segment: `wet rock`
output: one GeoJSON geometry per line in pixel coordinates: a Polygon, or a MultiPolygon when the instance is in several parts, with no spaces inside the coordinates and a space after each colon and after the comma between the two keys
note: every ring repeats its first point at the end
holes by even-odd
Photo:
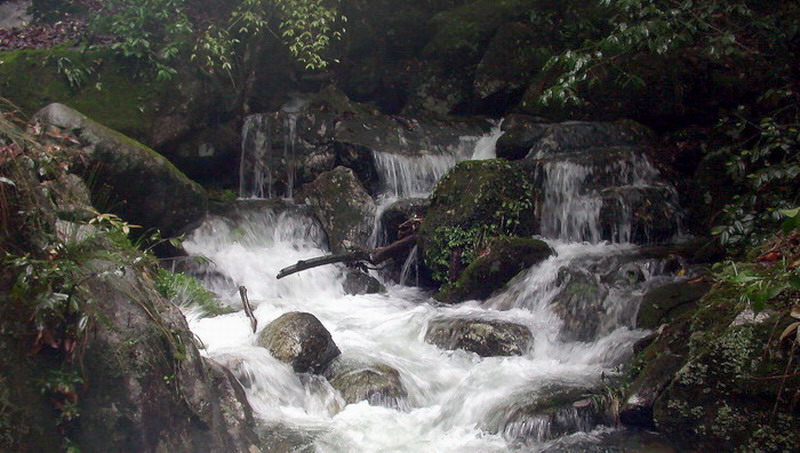
{"type": "Polygon", "coordinates": [[[527,327],[506,321],[474,319],[457,319],[441,319],[433,320],[429,323],[425,338],[425,341],[447,350],[461,349],[475,353],[483,357],[522,355],[533,345],[533,335],[527,327]]]}
{"type": "Polygon", "coordinates": [[[121,218],[133,224],[141,225],[145,229],[157,227],[165,237],[174,236],[202,220],[207,211],[207,197],[205,191],[198,185],[190,180],[161,155],[139,143],[123,135],[93,121],[80,113],[64,105],[53,103],[41,110],[34,116],[33,120],[57,131],[75,137],[88,159],[83,178],[93,178],[90,186],[94,198],[105,198],[121,218]]]}
{"type": "Polygon", "coordinates": [[[679,230],[680,209],[672,189],[665,186],[642,186],[638,187],[620,187],[605,189],[600,193],[601,203],[599,216],[600,234],[603,239],[609,239],[616,242],[630,242],[640,244],[667,242],[678,234],[679,230]]]}
{"type": "Polygon", "coordinates": [[[544,260],[553,254],[553,250],[545,242],[533,239],[510,237],[500,237],[491,240],[478,257],[462,272],[456,281],[445,286],[433,297],[437,300],[446,303],[456,303],[476,299],[480,300],[488,298],[492,293],[500,289],[518,273],[544,260]]]}
{"type": "Polygon", "coordinates": [[[625,393],[625,399],[620,409],[619,416],[621,422],[627,425],[649,428],[655,428],[653,417],[653,406],[657,398],[673,378],[675,372],[679,370],[683,363],[683,357],[671,353],[667,353],[658,357],[647,365],[647,369],[635,379],[625,393]]]}
{"type": "Polygon", "coordinates": [[[430,198],[431,203],[419,233],[424,253],[424,262],[433,272],[434,278],[441,282],[454,282],[465,268],[475,260],[482,250],[481,239],[485,239],[489,232],[493,235],[516,235],[522,237],[530,237],[536,229],[537,216],[534,210],[533,189],[523,170],[517,165],[498,159],[478,161],[459,162],[440,182],[430,198]]]}
{"type": "Polygon", "coordinates": [[[572,433],[581,431],[588,432],[602,420],[591,401],[585,397],[589,390],[584,388],[565,388],[557,386],[549,386],[542,389],[514,394],[506,406],[495,410],[489,421],[489,431],[499,433],[510,442],[529,442],[542,443],[572,433]]]}
{"type": "Polygon", "coordinates": [[[406,403],[407,392],[400,379],[399,371],[385,364],[366,364],[351,360],[347,360],[340,357],[332,363],[330,367],[326,370],[325,375],[332,386],[340,392],[347,403],[352,404],[365,400],[374,405],[380,405],[390,407],[405,407],[406,403]]]}
{"type": "Polygon", "coordinates": [[[362,271],[353,269],[347,269],[345,279],[343,286],[345,293],[351,295],[375,294],[385,292],[385,287],[377,280],[368,274],[362,271]]]}
{"type": "Polygon", "coordinates": [[[400,225],[413,218],[424,218],[430,203],[427,198],[411,198],[399,200],[393,203],[384,210],[380,217],[380,221],[382,233],[382,243],[389,244],[397,240],[400,225]]]}
{"type": "Polygon", "coordinates": [[[492,38],[476,70],[474,81],[474,90],[476,97],[483,100],[496,99],[508,100],[527,84],[532,74],[538,73],[551,55],[551,50],[540,46],[540,31],[530,25],[519,22],[512,22],[499,29],[492,38]],[[527,49],[522,53],[520,49],[527,49]]]}
{"type": "Polygon", "coordinates": [[[687,281],[672,283],[654,288],[646,292],[641,303],[637,317],[636,326],[643,329],[654,329],[661,325],[694,308],[694,304],[710,290],[711,285],[706,279],[699,282],[691,283],[687,281]]]}
{"type": "Polygon", "coordinates": [[[609,122],[599,122],[569,121],[571,122],[555,123],[549,124],[541,136],[531,148],[528,157],[532,158],[538,155],[550,155],[577,152],[601,148],[638,147],[651,143],[653,139],[653,132],[641,125],[631,121],[609,122]]]}
{"type": "Polygon", "coordinates": [[[601,283],[598,277],[585,271],[574,269],[565,269],[560,272],[561,290],[554,298],[551,304],[552,310],[563,320],[564,324],[560,334],[565,340],[574,341],[591,341],[596,338],[600,330],[602,319],[606,312],[604,302],[609,293],[607,287],[601,283]]]}
{"type": "Polygon", "coordinates": [[[258,345],[267,349],[273,357],[290,365],[297,373],[321,373],[340,352],[338,348],[333,341],[330,334],[316,317],[309,313],[291,312],[282,315],[265,327],[258,337],[258,345]]]}
{"type": "Polygon", "coordinates": [[[312,182],[303,187],[300,197],[312,210],[321,223],[327,234],[331,251],[337,253],[357,248],[366,248],[374,223],[375,203],[359,182],[352,170],[344,167],[338,167],[334,170],[322,174],[312,182]]]}
{"type": "Polygon", "coordinates": [[[149,280],[141,279],[142,269],[129,266],[121,273],[118,261],[93,260],[85,264],[86,272],[92,275],[104,274],[104,278],[88,279],[84,284],[92,296],[94,315],[103,321],[95,324],[91,335],[87,336],[84,365],[86,376],[91,376],[91,385],[86,386],[79,399],[80,428],[74,438],[83,451],[154,451],[160,449],[179,451],[249,451],[257,442],[253,430],[254,422],[242,388],[227,370],[201,356],[194,344],[193,337],[181,312],[159,296],[149,280]]]}
{"type": "Polygon", "coordinates": [[[512,160],[516,160],[524,158],[529,154],[533,146],[537,144],[547,132],[549,128],[549,124],[542,121],[542,119],[524,115],[515,114],[505,117],[502,127],[505,133],[498,139],[496,146],[496,151],[497,157],[512,160]]]}

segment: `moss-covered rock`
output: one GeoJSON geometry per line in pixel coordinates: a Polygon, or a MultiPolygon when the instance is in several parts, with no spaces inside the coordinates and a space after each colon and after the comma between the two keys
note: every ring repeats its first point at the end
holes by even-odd
{"type": "Polygon", "coordinates": [[[494,292],[500,289],[518,273],[542,261],[553,254],[553,250],[545,242],[533,239],[514,237],[498,237],[489,241],[481,255],[466,267],[457,280],[444,286],[434,297],[438,301],[446,303],[455,303],[475,299],[484,299],[488,297],[494,292]]]}
{"type": "Polygon", "coordinates": [[[325,375],[332,386],[340,392],[345,401],[349,404],[354,404],[365,400],[374,405],[381,405],[389,407],[402,407],[405,403],[407,392],[400,379],[399,371],[385,364],[366,364],[338,357],[326,370],[325,375]]]}
{"type": "Polygon", "coordinates": [[[207,197],[205,191],[176,168],[165,158],[151,149],[132,139],[103,125],[64,105],[55,103],[44,108],[35,115],[33,120],[54,129],[56,133],[70,135],[76,140],[87,159],[75,159],[78,165],[85,164],[83,177],[91,189],[94,203],[103,202],[124,220],[148,228],[160,229],[163,235],[167,237],[179,234],[183,230],[201,221],[207,211],[207,197]]]}
{"type": "Polygon", "coordinates": [[[646,292],[640,305],[636,323],[637,327],[644,329],[656,329],[663,323],[668,323],[684,312],[690,311],[694,308],[694,304],[708,292],[711,286],[708,281],[703,280],[698,282],[691,283],[687,281],[672,283],[654,288],[646,292]]]}
{"type": "MultiPolygon", "coordinates": [[[[621,420],[625,423],[654,426],[666,436],[697,448],[713,448],[728,451],[793,451],[800,447],[800,438],[792,427],[799,422],[795,407],[800,381],[796,364],[800,354],[792,339],[780,340],[776,334],[784,330],[794,319],[789,315],[792,305],[797,303],[798,292],[788,291],[769,301],[769,309],[756,316],[749,312],[736,283],[724,279],[693,304],[680,305],[683,295],[696,293],[696,288],[665,287],[660,291],[666,310],[673,301],[679,305],[665,313],[654,308],[644,312],[652,323],[663,323],[653,343],[639,353],[630,371],[629,386],[624,393],[621,420]]],[[[756,268],[761,277],[772,274],[777,268],[756,268]]],[[[738,263],[740,272],[748,268],[747,263],[738,263]]]]}
{"type": "Polygon", "coordinates": [[[533,335],[527,327],[512,322],[493,320],[457,318],[455,319],[438,319],[430,321],[425,337],[425,341],[448,350],[461,349],[475,353],[483,357],[523,355],[533,345],[533,335]]]}
{"type": "Polygon", "coordinates": [[[520,167],[502,160],[463,161],[442,179],[431,196],[431,204],[419,233],[423,243],[425,264],[433,271],[434,278],[441,282],[454,282],[465,268],[476,259],[487,244],[488,239],[494,236],[507,235],[530,236],[535,231],[536,217],[533,208],[533,188],[525,173],[520,167]]]}

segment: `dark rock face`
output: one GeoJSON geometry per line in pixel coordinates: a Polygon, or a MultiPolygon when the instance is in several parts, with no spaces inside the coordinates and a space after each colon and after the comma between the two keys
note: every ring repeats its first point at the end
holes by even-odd
{"type": "Polygon", "coordinates": [[[360,247],[366,247],[374,222],[375,203],[349,168],[339,167],[333,170],[322,174],[315,180],[304,187],[299,197],[306,202],[320,221],[328,236],[330,248],[333,252],[337,253],[360,247]]]}
{"type": "Polygon", "coordinates": [[[362,271],[348,269],[343,286],[345,293],[351,295],[356,295],[373,294],[385,292],[385,288],[379,281],[362,271]]]}
{"type": "Polygon", "coordinates": [[[162,156],[137,142],[91,120],[73,109],[60,104],[52,104],[39,111],[33,120],[75,137],[88,158],[89,167],[85,169],[85,178],[97,178],[91,185],[94,199],[109,198],[117,214],[126,221],[148,228],[159,228],[165,237],[177,235],[183,230],[201,221],[207,210],[207,198],[204,190],[189,179],[162,156]]]}
{"type": "Polygon", "coordinates": [[[338,348],[333,341],[330,334],[315,316],[309,313],[291,312],[281,316],[266,326],[259,336],[258,341],[259,345],[269,350],[273,357],[292,366],[295,372],[320,374],[340,352],[338,348]]]}
{"type": "Polygon", "coordinates": [[[346,360],[341,357],[332,363],[325,373],[330,384],[341,393],[345,401],[349,404],[357,403],[365,400],[374,405],[381,405],[391,407],[404,407],[407,392],[400,379],[399,371],[385,364],[363,364],[346,360]]]}
{"type": "Polygon", "coordinates": [[[457,281],[445,286],[434,296],[436,300],[446,303],[455,303],[475,299],[484,299],[488,297],[495,291],[500,289],[518,273],[542,261],[553,254],[552,249],[544,242],[539,240],[522,238],[500,237],[489,242],[483,254],[474,261],[462,272],[457,281]]]}
{"type": "Polygon", "coordinates": [[[521,325],[503,321],[472,319],[439,319],[430,322],[425,338],[427,342],[448,350],[461,349],[475,353],[483,357],[522,355],[533,345],[533,335],[527,327],[521,325]]]}
{"type": "Polygon", "coordinates": [[[673,283],[651,289],[644,296],[637,315],[637,327],[644,329],[656,329],[663,323],[669,322],[681,314],[694,308],[697,301],[710,290],[711,284],[705,280],[696,283],[682,282],[673,283]]]}
{"type": "Polygon", "coordinates": [[[247,451],[257,443],[250,408],[238,383],[227,370],[202,358],[196,348],[184,318],[176,307],[163,301],[149,284],[138,278],[139,272],[132,268],[117,274],[118,263],[96,261],[88,263],[87,270],[106,273],[104,279],[91,279],[86,283],[94,297],[94,304],[103,322],[97,323],[86,347],[84,363],[86,376],[90,376],[86,392],[80,399],[80,429],[76,438],[83,451],[232,451],[247,451]]]}

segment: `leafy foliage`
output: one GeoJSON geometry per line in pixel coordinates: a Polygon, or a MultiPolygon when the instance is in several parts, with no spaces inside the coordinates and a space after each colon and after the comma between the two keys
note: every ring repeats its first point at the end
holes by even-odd
{"type": "Polygon", "coordinates": [[[188,275],[181,273],[173,272],[163,268],[159,268],[156,274],[155,282],[156,288],[161,295],[170,300],[178,306],[184,309],[195,307],[200,309],[206,317],[234,312],[231,308],[221,304],[213,293],[207,290],[194,278],[188,275]]]}
{"type": "Polygon", "coordinates": [[[260,40],[265,39],[264,33],[269,32],[282,39],[293,56],[308,69],[322,69],[331,61],[323,56],[332,41],[341,38],[339,23],[346,21],[327,0],[239,0],[228,7],[229,15],[221,17],[210,16],[187,0],[111,0],[104,3],[103,10],[93,22],[96,31],[116,36],[118,40],[111,46],[122,55],[140,62],[144,69],[154,69],[159,80],[171,78],[177,71],[175,65],[181,57],[200,62],[210,71],[224,71],[235,81],[235,66],[244,64],[260,40]]]}

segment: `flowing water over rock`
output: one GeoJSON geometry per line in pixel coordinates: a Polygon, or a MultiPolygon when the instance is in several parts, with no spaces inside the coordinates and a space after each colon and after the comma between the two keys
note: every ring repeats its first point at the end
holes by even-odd
{"type": "MultiPolygon", "coordinates": [[[[342,286],[348,271],[341,265],[318,267],[276,281],[278,270],[300,260],[327,253],[324,231],[305,207],[284,203],[241,201],[227,215],[210,217],[184,244],[188,253],[210,258],[207,285],[230,305],[239,306],[237,287],[246,285],[260,331],[253,333],[244,311],[212,318],[190,318],[190,326],[205,346],[205,354],[229,367],[242,383],[267,440],[288,450],[334,452],[420,452],[585,451],[616,443],[617,430],[599,425],[607,420],[593,410],[586,394],[603,387],[632,353],[632,345],[647,334],[634,326],[641,295],[650,287],[674,278],[674,270],[658,259],[643,257],[627,232],[624,218],[615,218],[615,234],[604,235],[594,198],[603,190],[599,182],[589,189],[600,169],[571,160],[546,161],[554,154],[538,153],[545,205],[553,209],[543,231],[556,253],[516,277],[505,289],[487,300],[444,306],[435,302],[426,291],[385,281],[388,290],[382,294],[347,295],[342,286]],[[289,311],[313,314],[327,330],[347,363],[362,364],[343,371],[329,370],[318,375],[297,372],[256,345],[262,329],[289,311]],[[499,329],[513,334],[494,334],[495,338],[524,336],[509,346],[507,355],[480,348],[480,354],[468,351],[481,335],[499,329]],[[459,330],[461,337],[440,348],[429,332],[466,323],[471,327],[459,330]],[[368,387],[348,391],[342,386],[351,381],[368,387]],[[378,394],[369,389],[370,385],[382,386],[378,394]]],[[[476,140],[471,141],[472,148],[453,153],[410,156],[373,152],[382,183],[379,213],[400,197],[425,196],[439,177],[460,159],[492,156],[488,150],[474,151],[476,140]]],[[[629,163],[630,170],[613,169],[614,179],[608,187],[638,187],[657,184],[657,173],[645,163],[629,163]]],[[[413,282],[411,261],[404,266],[405,282],[413,282]]],[[[486,136],[496,141],[499,133],[486,136]]]]}

